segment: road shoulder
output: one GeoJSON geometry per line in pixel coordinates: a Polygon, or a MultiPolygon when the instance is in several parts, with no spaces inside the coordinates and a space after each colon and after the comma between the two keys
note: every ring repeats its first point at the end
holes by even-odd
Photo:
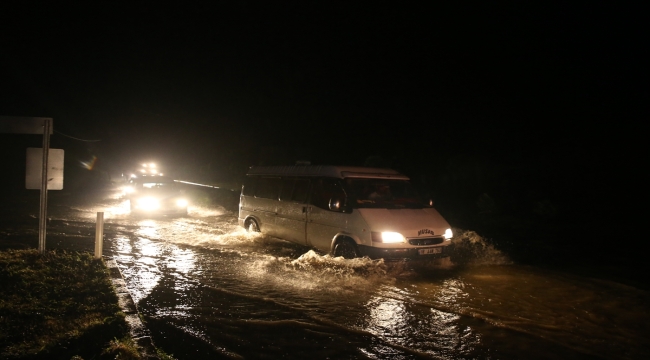
{"type": "Polygon", "coordinates": [[[105,258],[105,263],[110,275],[111,281],[115,290],[118,299],[118,303],[125,315],[125,319],[129,327],[131,336],[134,341],[142,350],[142,354],[145,359],[158,359],[156,348],[147,329],[141,320],[136,306],[129,292],[121,272],[115,260],[105,258]]]}

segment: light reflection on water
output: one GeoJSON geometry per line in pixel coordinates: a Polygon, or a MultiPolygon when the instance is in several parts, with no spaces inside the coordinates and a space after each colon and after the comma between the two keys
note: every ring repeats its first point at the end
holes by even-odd
{"type": "MultiPolygon", "coordinates": [[[[436,358],[445,358],[454,359],[472,355],[475,348],[481,345],[480,340],[470,326],[461,322],[461,316],[450,310],[446,311],[440,309],[440,304],[448,304],[449,298],[445,299],[445,294],[457,294],[459,281],[455,280],[445,280],[438,286],[422,288],[418,284],[399,289],[400,281],[395,286],[383,285],[377,294],[371,297],[365,305],[366,311],[360,314],[359,325],[363,330],[383,339],[390,339],[391,343],[424,353],[436,358]]],[[[445,305],[443,306],[452,310],[453,306],[445,305]]]]}
{"type": "Polygon", "coordinates": [[[136,302],[150,295],[153,290],[159,285],[163,276],[172,276],[179,280],[173,282],[172,290],[180,294],[179,299],[187,297],[181,294],[194,284],[188,284],[188,275],[201,272],[196,265],[196,254],[190,249],[183,249],[160,240],[159,230],[163,228],[165,223],[156,220],[146,219],[138,222],[139,227],[132,237],[119,237],[113,242],[114,250],[118,255],[118,262],[129,264],[123,268],[123,274],[130,279],[135,286],[130,290],[136,302]]]}
{"type": "Polygon", "coordinates": [[[188,275],[198,270],[196,264],[196,256],[194,252],[189,249],[172,248],[171,257],[167,266],[168,268],[173,270],[184,275],[188,275]]]}
{"type": "Polygon", "coordinates": [[[138,223],[139,227],[138,231],[136,231],[136,235],[151,239],[159,239],[158,229],[158,225],[156,221],[150,220],[143,220],[138,223]]]}
{"type": "Polygon", "coordinates": [[[369,317],[368,326],[364,329],[375,335],[394,339],[396,335],[408,330],[409,325],[408,314],[405,308],[405,304],[403,301],[390,298],[378,297],[374,297],[365,305],[369,310],[369,317]]]}
{"type": "Polygon", "coordinates": [[[150,240],[142,238],[136,238],[134,242],[131,238],[119,237],[113,244],[114,250],[118,255],[116,259],[121,266],[121,270],[125,278],[129,279],[130,284],[129,289],[133,298],[136,303],[141,299],[149,295],[154,287],[158,284],[162,276],[162,272],[157,263],[156,256],[159,255],[158,245],[150,240]]]}

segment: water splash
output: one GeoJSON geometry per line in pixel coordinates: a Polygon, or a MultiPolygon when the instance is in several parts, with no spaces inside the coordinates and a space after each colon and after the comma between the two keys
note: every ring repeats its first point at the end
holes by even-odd
{"type": "Polygon", "coordinates": [[[394,278],[387,276],[386,267],[383,260],[372,260],[368,258],[345,259],[341,257],[333,257],[329,255],[320,255],[312,249],[297,258],[287,257],[264,256],[259,257],[249,264],[248,275],[255,279],[262,280],[267,284],[272,281],[285,289],[289,286],[299,291],[306,290],[330,292],[351,292],[374,288],[379,284],[393,282],[394,278]]]}
{"type": "Polygon", "coordinates": [[[512,261],[503,253],[494,247],[489,240],[484,238],[472,230],[454,229],[453,250],[451,260],[454,264],[461,265],[503,265],[512,264],[512,261]]]}
{"type": "Polygon", "coordinates": [[[293,269],[318,273],[324,275],[333,275],[339,277],[361,276],[366,277],[382,277],[386,275],[386,267],[383,259],[376,260],[372,260],[368,258],[364,258],[346,259],[342,257],[333,257],[329,255],[318,255],[315,251],[311,250],[290,262],[289,266],[293,269]]]}
{"type": "Polygon", "coordinates": [[[237,245],[257,243],[264,241],[265,237],[262,233],[257,233],[247,232],[245,229],[239,228],[231,230],[231,232],[227,232],[222,234],[211,237],[210,241],[215,242],[222,245],[237,245]]]}

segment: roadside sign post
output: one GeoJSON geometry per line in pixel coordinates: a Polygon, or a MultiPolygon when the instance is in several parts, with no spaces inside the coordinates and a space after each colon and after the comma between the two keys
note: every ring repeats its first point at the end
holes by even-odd
{"type": "MultiPolygon", "coordinates": [[[[44,253],[46,245],[47,203],[48,182],[55,178],[48,178],[48,173],[50,154],[50,136],[53,131],[53,118],[28,117],[0,116],[0,133],[39,134],[43,135],[42,157],[40,165],[40,200],[39,223],[39,243],[38,247],[40,254],[44,253]]],[[[58,150],[60,162],[56,167],[60,172],[60,178],[57,177],[56,181],[52,182],[51,189],[56,190],[62,189],[63,179],[63,150],[56,149],[51,150],[58,150]],[[55,183],[61,186],[57,187],[55,183]]],[[[36,185],[33,188],[30,181],[33,177],[30,166],[31,161],[30,156],[30,149],[28,149],[27,162],[26,189],[37,189],[36,185]]]]}
{"type": "Polygon", "coordinates": [[[50,136],[50,129],[52,126],[52,119],[44,119],[43,141],[42,174],[41,182],[40,203],[39,232],[39,251],[41,254],[45,252],[46,238],[47,212],[47,203],[48,167],[50,136]]]}

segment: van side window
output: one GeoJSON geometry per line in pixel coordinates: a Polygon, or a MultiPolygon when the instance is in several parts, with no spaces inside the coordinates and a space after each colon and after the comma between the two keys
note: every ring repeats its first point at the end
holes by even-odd
{"type": "Polygon", "coordinates": [[[280,187],[281,183],[279,178],[269,178],[263,177],[258,179],[255,194],[256,197],[263,198],[273,199],[277,200],[279,195],[280,187]]]}
{"type": "Polygon", "coordinates": [[[314,182],[314,186],[312,190],[311,197],[311,204],[320,208],[324,209],[329,210],[329,201],[334,197],[338,197],[344,200],[345,194],[342,187],[340,183],[337,179],[323,178],[324,179],[319,179],[314,182]]]}
{"type": "Polygon", "coordinates": [[[279,201],[288,201],[300,203],[305,203],[307,199],[309,187],[309,180],[305,179],[287,178],[283,178],[282,181],[280,194],[279,201]]]}
{"type": "Polygon", "coordinates": [[[308,194],[309,186],[309,180],[305,179],[297,179],[295,182],[293,192],[291,199],[292,201],[300,203],[306,203],[308,194]]]}
{"type": "Polygon", "coordinates": [[[281,188],[279,196],[279,200],[282,201],[288,201],[291,199],[291,195],[293,190],[295,179],[289,178],[284,178],[281,182],[281,188]]]}
{"type": "Polygon", "coordinates": [[[255,192],[255,186],[257,178],[248,176],[244,179],[242,190],[242,195],[249,196],[253,196],[255,192]]]}

